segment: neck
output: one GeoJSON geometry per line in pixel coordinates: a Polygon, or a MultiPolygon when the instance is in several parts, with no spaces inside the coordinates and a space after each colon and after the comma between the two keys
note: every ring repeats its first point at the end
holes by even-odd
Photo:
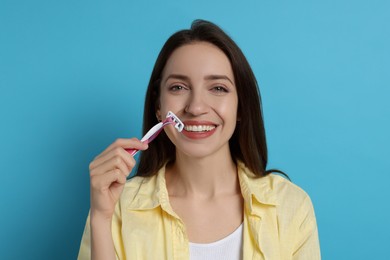
{"type": "Polygon", "coordinates": [[[177,154],[175,163],[167,168],[167,186],[170,196],[187,196],[205,198],[209,198],[221,195],[233,194],[239,192],[239,185],[236,166],[229,152],[229,154],[209,156],[204,158],[191,158],[182,154],[177,154]]]}

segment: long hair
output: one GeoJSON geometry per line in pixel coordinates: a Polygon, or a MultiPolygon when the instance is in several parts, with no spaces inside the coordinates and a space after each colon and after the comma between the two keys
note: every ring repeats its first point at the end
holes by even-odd
{"type": "MultiPolygon", "coordinates": [[[[256,78],[247,60],[242,52],[235,42],[220,28],[216,25],[210,22],[202,20],[195,20],[192,24],[190,29],[176,32],[166,41],[159,54],[152,72],[148,86],[145,99],[143,122],[143,132],[144,134],[157,123],[156,112],[159,107],[160,85],[163,70],[172,53],[178,48],[184,45],[196,42],[207,42],[214,45],[223,51],[231,63],[238,95],[238,121],[234,132],[229,142],[230,149],[233,160],[237,163],[238,160],[242,161],[252,172],[258,176],[264,176],[275,170],[266,171],[267,159],[267,149],[260,94],[256,78]]],[[[148,150],[142,152],[136,176],[150,176],[155,174],[164,164],[175,160],[175,147],[163,131],[153,142],[150,146],[148,150]]]]}

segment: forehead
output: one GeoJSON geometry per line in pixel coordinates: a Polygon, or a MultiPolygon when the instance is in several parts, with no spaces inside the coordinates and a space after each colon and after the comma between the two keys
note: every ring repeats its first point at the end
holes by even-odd
{"type": "Polygon", "coordinates": [[[165,66],[163,73],[163,78],[169,74],[173,73],[182,74],[204,74],[202,75],[211,74],[226,75],[233,79],[233,73],[230,61],[223,51],[213,44],[206,42],[197,42],[184,45],[176,49],[169,58],[165,66]]]}

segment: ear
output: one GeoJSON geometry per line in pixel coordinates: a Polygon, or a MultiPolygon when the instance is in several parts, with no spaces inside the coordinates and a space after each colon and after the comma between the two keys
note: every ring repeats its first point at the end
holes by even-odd
{"type": "Polygon", "coordinates": [[[159,122],[163,121],[162,120],[161,117],[162,119],[160,109],[157,109],[156,112],[156,117],[159,122]]]}
{"type": "Polygon", "coordinates": [[[157,98],[155,100],[155,114],[158,121],[161,121],[162,120],[160,108],[160,100],[161,99],[157,98]]]}

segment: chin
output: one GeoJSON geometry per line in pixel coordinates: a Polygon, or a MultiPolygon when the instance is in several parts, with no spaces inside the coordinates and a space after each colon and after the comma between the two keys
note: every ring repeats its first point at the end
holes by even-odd
{"type": "Polygon", "coordinates": [[[200,159],[217,155],[218,153],[222,153],[223,148],[219,147],[210,147],[209,145],[205,144],[197,144],[199,145],[194,145],[188,146],[184,149],[180,147],[176,146],[176,153],[178,154],[182,154],[186,157],[188,157],[196,159],[200,159]]]}

